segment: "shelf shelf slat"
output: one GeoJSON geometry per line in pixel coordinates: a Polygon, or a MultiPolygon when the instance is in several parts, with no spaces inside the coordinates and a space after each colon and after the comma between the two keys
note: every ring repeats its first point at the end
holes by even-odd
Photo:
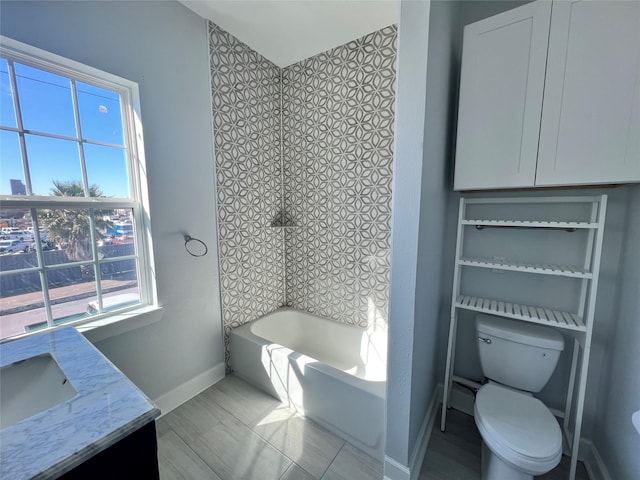
{"type": "Polygon", "coordinates": [[[592,273],[576,267],[557,265],[511,262],[491,259],[469,258],[461,258],[458,262],[460,265],[483,268],[522,272],[549,275],[563,276],[567,277],[588,279],[592,278],[592,273]]]}
{"type": "Polygon", "coordinates": [[[594,229],[598,228],[598,223],[580,222],[568,222],[546,221],[518,221],[496,220],[466,219],[461,221],[461,224],[466,225],[470,225],[492,227],[509,227],[532,228],[568,229],[594,229]]]}
{"type": "Polygon", "coordinates": [[[563,312],[546,308],[513,303],[509,303],[498,300],[461,295],[456,300],[456,307],[475,311],[507,317],[530,322],[547,325],[570,330],[585,332],[586,328],[582,319],[578,315],[567,312],[563,312]]]}

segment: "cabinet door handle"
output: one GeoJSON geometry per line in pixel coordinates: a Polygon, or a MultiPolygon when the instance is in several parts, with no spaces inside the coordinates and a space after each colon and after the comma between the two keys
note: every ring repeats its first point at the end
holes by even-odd
{"type": "Polygon", "coordinates": [[[491,344],[492,342],[493,341],[489,338],[478,337],[478,340],[488,344],[491,344]]]}

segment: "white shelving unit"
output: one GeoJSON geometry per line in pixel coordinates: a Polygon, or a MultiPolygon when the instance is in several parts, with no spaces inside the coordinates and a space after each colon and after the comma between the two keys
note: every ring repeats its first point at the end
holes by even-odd
{"type": "MultiPolygon", "coordinates": [[[[570,377],[567,391],[563,423],[563,431],[567,449],[571,457],[570,480],[575,480],[579,442],[581,431],[598,281],[607,202],[607,195],[595,196],[510,198],[462,198],[460,202],[453,290],[443,401],[441,431],[445,431],[447,410],[450,406],[451,388],[454,381],[462,384],[473,385],[474,381],[454,375],[456,337],[460,311],[474,311],[548,326],[563,330],[574,339],[570,377]],[[575,248],[584,248],[584,260],[581,266],[522,261],[518,259],[486,258],[465,255],[467,230],[473,228],[480,230],[493,228],[506,229],[543,229],[564,230],[573,235],[580,232],[587,237],[585,243],[577,244],[575,248]],[[544,304],[544,299],[526,304],[509,301],[498,290],[489,298],[475,296],[463,291],[463,279],[469,269],[487,269],[494,272],[517,272],[528,275],[546,275],[552,278],[564,277],[579,284],[576,311],[563,311],[544,304]],[[495,207],[499,212],[510,206],[518,208],[531,204],[531,210],[539,210],[564,212],[563,207],[575,207],[584,211],[588,219],[563,219],[545,220],[533,218],[519,219],[470,219],[466,213],[480,206],[485,209],[495,207]]],[[[541,251],[549,247],[548,239],[541,251]]],[[[511,240],[503,239],[504,245],[511,240]]]]}
{"type": "Polygon", "coordinates": [[[531,306],[492,299],[479,298],[461,295],[457,299],[455,303],[455,307],[520,320],[578,331],[585,332],[586,328],[581,317],[572,313],[559,311],[537,306],[531,306]]]}
{"type": "Polygon", "coordinates": [[[578,278],[592,278],[592,273],[580,268],[561,265],[539,264],[532,264],[517,262],[498,261],[494,259],[460,258],[459,264],[465,266],[469,266],[483,268],[488,268],[494,270],[517,271],[529,273],[535,273],[547,275],[553,275],[578,278]]]}

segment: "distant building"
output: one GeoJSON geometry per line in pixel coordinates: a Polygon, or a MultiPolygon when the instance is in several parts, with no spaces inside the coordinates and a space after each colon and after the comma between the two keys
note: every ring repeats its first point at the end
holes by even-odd
{"type": "Polygon", "coordinates": [[[10,179],[11,189],[11,194],[14,195],[26,195],[26,188],[24,183],[19,179],[10,179]]]}

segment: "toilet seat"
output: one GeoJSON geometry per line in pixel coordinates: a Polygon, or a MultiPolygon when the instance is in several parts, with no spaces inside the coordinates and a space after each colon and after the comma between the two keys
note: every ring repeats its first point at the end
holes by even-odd
{"type": "Polygon", "coordinates": [[[562,436],[558,423],[545,405],[540,401],[523,393],[495,384],[485,384],[477,393],[475,404],[475,421],[484,441],[491,451],[502,460],[513,465],[531,475],[538,475],[548,472],[558,464],[562,455],[562,436]]]}

